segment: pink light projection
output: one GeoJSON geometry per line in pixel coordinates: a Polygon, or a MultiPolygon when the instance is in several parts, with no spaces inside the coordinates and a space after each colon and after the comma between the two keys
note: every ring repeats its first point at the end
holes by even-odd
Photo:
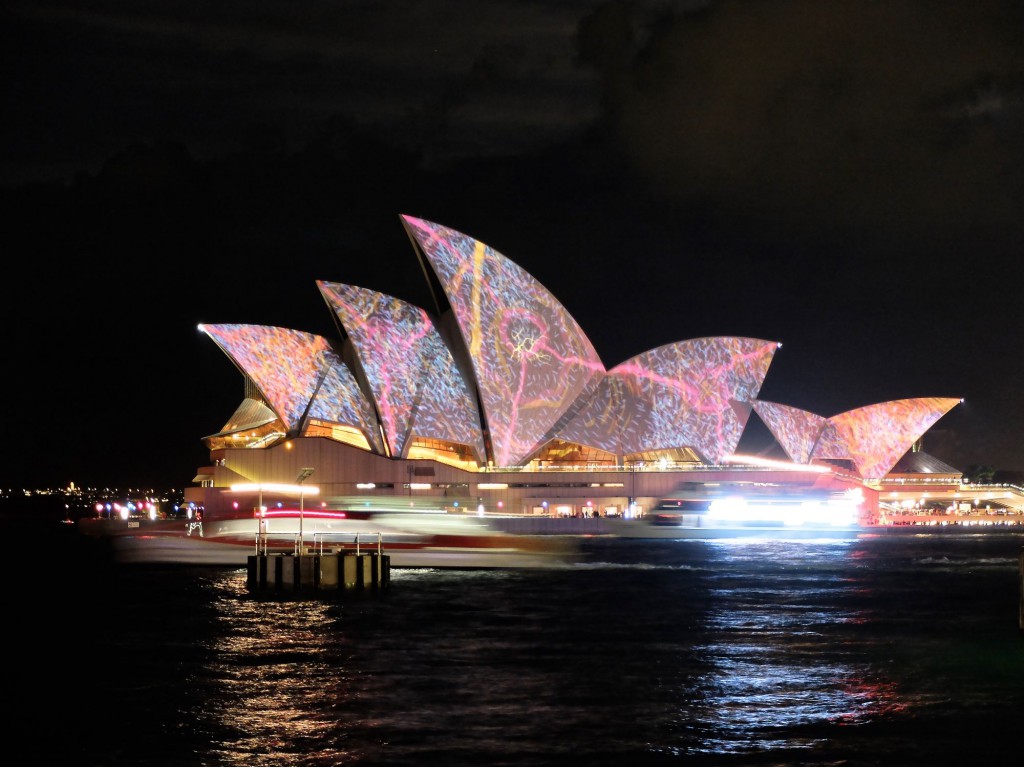
{"type": "Polygon", "coordinates": [[[289,431],[299,427],[302,417],[319,382],[324,367],[321,356],[331,348],[324,337],[305,332],[272,326],[240,324],[201,325],[200,329],[212,338],[232,360],[240,370],[252,380],[289,431]]]}
{"type": "Polygon", "coordinates": [[[579,326],[553,295],[522,268],[485,244],[454,230],[410,216],[402,216],[402,221],[437,276],[452,307],[478,383],[496,466],[511,466],[520,463],[546,442],[555,425],[582,393],[589,393],[606,371],[592,345],[579,326]]]}
{"type": "Polygon", "coordinates": [[[753,408],[768,428],[792,461],[805,464],[809,463],[813,449],[827,423],[827,419],[812,412],[781,404],[763,400],[753,401],[753,408]]]}
{"type": "Polygon", "coordinates": [[[862,478],[882,478],[923,433],[961,400],[954,398],[918,398],[879,403],[825,418],[798,408],[756,399],[778,344],[753,338],[711,337],[672,343],[643,353],[606,372],[589,339],[560,303],[525,270],[484,244],[452,229],[405,215],[401,221],[440,281],[453,312],[439,319],[399,299],[362,288],[324,281],[316,283],[353,345],[368,392],[324,337],[287,328],[239,324],[200,325],[260,392],[239,406],[232,421],[252,423],[279,419],[291,435],[302,430],[304,417],[360,431],[377,454],[404,457],[415,437],[466,445],[498,466],[521,466],[553,438],[595,448],[619,456],[665,449],[690,448],[706,462],[720,463],[734,453],[753,408],[793,461],[850,460],[862,478]],[[491,455],[487,455],[480,409],[488,427],[491,455]]]}
{"type": "Polygon", "coordinates": [[[627,378],[612,371],[602,377],[595,392],[570,421],[556,433],[556,439],[600,449],[621,457],[629,452],[625,445],[624,435],[635,431],[638,407],[634,400],[634,393],[629,388],[627,378]]]}
{"type": "Polygon", "coordinates": [[[415,436],[466,444],[475,450],[479,461],[486,459],[476,406],[447,346],[443,342],[433,321],[426,311],[391,296],[350,285],[319,281],[318,286],[326,302],[337,315],[352,343],[373,392],[391,455],[406,455],[411,438],[415,436]]]}
{"type": "Polygon", "coordinates": [[[309,417],[327,423],[354,428],[360,431],[374,451],[379,454],[384,453],[379,431],[376,427],[376,417],[370,404],[362,392],[352,372],[332,350],[324,353],[323,360],[329,366],[324,379],[314,397],[309,410],[309,417]]]}
{"type": "Polygon", "coordinates": [[[596,447],[620,455],[650,450],[678,447],[691,447],[706,460],[718,462],[734,452],[749,416],[751,402],[756,398],[778,345],[774,342],[739,337],[711,337],[691,340],[665,345],[632,358],[608,372],[594,396],[558,435],[562,439],[596,447]]]}
{"type": "Polygon", "coordinates": [[[961,401],[957,398],[931,398],[898,399],[848,411],[829,418],[812,454],[812,459],[851,459],[862,478],[883,478],[920,436],[940,418],[961,401]]]}

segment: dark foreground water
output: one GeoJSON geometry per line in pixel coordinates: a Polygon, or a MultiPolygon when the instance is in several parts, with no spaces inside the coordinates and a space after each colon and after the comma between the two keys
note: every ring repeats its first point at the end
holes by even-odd
{"type": "Polygon", "coordinates": [[[818,542],[592,542],[584,564],[544,571],[393,571],[389,592],[318,599],[274,601],[247,593],[244,569],[121,568],[73,552],[41,576],[24,605],[7,612],[8,679],[7,749],[31,763],[58,765],[564,765],[854,765],[1019,764],[1024,758],[1024,639],[1018,625],[1020,535],[960,536],[948,535],[818,542]]]}

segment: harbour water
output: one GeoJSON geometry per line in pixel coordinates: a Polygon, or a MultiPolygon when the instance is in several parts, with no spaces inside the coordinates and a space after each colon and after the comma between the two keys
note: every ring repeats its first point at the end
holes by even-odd
{"type": "Polygon", "coordinates": [[[18,712],[7,720],[16,742],[33,743],[33,761],[88,767],[211,765],[566,765],[865,765],[893,766],[1016,762],[1024,753],[1024,640],[1018,624],[1018,569],[1024,534],[963,535],[943,533],[846,540],[780,541],[639,541],[590,539],[581,562],[553,569],[500,571],[394,570],[388,591],[312,599],[271,599],[247,593],[244,569],[118,566],[79,551],[65,552],[48,588],[28,595],[17,634],[26,646],[7,658],[18,712]]]}

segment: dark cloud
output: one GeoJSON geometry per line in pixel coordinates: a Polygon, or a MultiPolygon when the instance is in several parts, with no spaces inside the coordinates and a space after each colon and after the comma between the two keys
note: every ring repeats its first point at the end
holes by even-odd
{"type": "Polygon", "coordinates": [[[181,140],[204,159],[234,149],[251,124],[275,125],[293,149],[304,145],[329,121],[341,118],[363,128],[370,127],[392,142],[440,162],[471,156],[507,155],[549,146],[595,118],[599,92],[594,74],[576,65],[573,37],[578,16],[597,3],[480,3],[476,2],[256,3],[229,4],[102,1],[88,6],[59,0],[9,3],[5,40],[9,95],[17,99],[20,115],[3,160],[7,179],[26,179],[34,172],[65,175],[84,168],[95,172],[105,159],[132,140],[181,140]]]}
{"type": "Polygon", "coordinates": [[[679,16],[660,26],[649,46],[615,77],[609,93],[622,148],[636,174],[656,185],[661,194],[683,201],[711,198],[737,216],[750,217],[787,237],[851,235],[858,244],[890,252],[945,238],[964,244],[981,235],[996,245],[1019,242],[1024,200],[1024,10],[1012,3],[824,3],[811,0],[767,1],[722,3],[704,13],[679,16]]]}

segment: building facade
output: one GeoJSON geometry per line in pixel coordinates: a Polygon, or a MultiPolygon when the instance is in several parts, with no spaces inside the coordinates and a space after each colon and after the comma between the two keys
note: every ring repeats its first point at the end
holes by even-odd
{"type": "Polygon", "coordinates": [[[863,518],[877,515],[877,484],[925,432],[961,399],[925,397],[885,402],[830,416],[757,398],[779,343],[755,338],[713,337],[684,340],[646,351],[607,370],[584,331],[546,288],[514,262],[473,237],[432,222],[404,215],[400,218],[427,277],[435,303],[430,311],[385,294],[338,282],[320,281],[316,284],[338,331],[334,339],[293,329],[250,324],[200,325],[241,371],[246,385],[243,401],[218,432],[204,438],[212,464],[199,470],[185,498],[206,508],[245,507],[254,499],[238,495],[237,485],[292,485],[303,469],[314,469],[318,505],[387,504],[514,514],[640,514],[680,488],[709,483],[861,491],[863,518]],[[767,465],[735,454],[752,413],[762,420],[790,460],[767,465]]]}

